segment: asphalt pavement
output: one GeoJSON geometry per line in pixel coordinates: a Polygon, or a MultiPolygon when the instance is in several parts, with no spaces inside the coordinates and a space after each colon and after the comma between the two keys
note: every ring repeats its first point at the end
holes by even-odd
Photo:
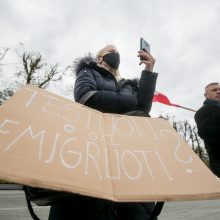
{"type": "MultiPolygon", "coordinates": [[[[201,200],[197,201],[187,201],[169,202],[165,202],[163,209],[160,216],[159,215],[159,220],[220,220],[220,200],[201,200]]],[[[24,193],[18,185],[18,189],[0,189],[0,220],[32,220],[32,219],[28,211],[24,193]]],[[[39,207],[33,204],[35,212],[39,216],[41,220],[47,220],[49,211],[49,207],[39,207]]]]}

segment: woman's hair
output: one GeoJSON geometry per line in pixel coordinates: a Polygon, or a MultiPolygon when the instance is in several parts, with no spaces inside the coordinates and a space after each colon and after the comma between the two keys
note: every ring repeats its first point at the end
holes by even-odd
{"type": "Polygon", "coordinates": [[[107,45],[101,49],[97,52],[96,57],[97,58],[104,55],[105,51],[107,47],[114,47],[115,49],[115,46],[113,45],[107,45]]]}

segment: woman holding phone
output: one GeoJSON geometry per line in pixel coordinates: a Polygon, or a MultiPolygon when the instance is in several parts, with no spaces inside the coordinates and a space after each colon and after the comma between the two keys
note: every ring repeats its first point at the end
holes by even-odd
{"type": "MultiPolygon", "coordinates": [[[[95,58],[90,55],[82,58],[76,59],[74,63],[74,69],[76,77],[74,88],[74,95],[75,101],[105,113],[109,113],[133,115],[149,117],[158,74],[153,72],[155,61],[153,57],[148,51],[142,50],[138,51],[137,56],[142,58],[139,64],[144,66],[140,79],[121,79],[119,73],[120,55],[117,49],[114,45],[108,45],[98,51],[98,52],[95,58]]],[[[127,202],[117,203],[101,199],[82,196],[73,197],[72,198],[55,204],[51,206],[49,220],[77,219],[100,220],[145,220],[149,219],[155,206],[154,202],[141,203],[139,202],[127,202]]],[[[156,220],[158,217],[150,218],[156,220]]]]}

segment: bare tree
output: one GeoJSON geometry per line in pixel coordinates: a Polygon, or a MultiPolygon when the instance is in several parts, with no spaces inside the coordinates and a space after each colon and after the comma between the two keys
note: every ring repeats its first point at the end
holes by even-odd
{"type": "Polygon", "coordinates": [[[24,52],[21,56],[23,67],[24,68],[17,73],[16,72],[16,76],[21,79],[21,84],[30,84],[35,85],[41,88],[46,88],[50,82],[53,82],[61,80],[64,74],[64,72],[59,71],[59,66],[57,63],[53,65],[48,66],[44,61],[40,53],[31,51],[32,52],[24,52]]]}
{"type": "MultiPolygon", "coordinates": [[[[0,105],[10,97],[14,94],[13,93],[9,88],[6,88],[0,91],[0,105]]],[[[0,48],[0,68],[0,72],[3,72],[3,70],[1,67],[2,66],[6,65],[1,62],[4,60],[4,59],[6,55],[9,50],[9,48],[0,48]]]]}
{"type": "MultiPolygon", "coordinates": [[[[12,74],[14,75],[13,79],[15,79],[8,87],[1,90],[0,91],[0,104],[1,104],[13,95],[16,90],[22,86],[28,84],[35,85],[39,87],[44,89],[48,87],[49,83],[58,81],[62,80],[63,75],[64,75],[66,70],[63,71],[59,70],[59,66],[57,63],[53,65],[48,65],[44,60],[42,56],[39,52],[32,52],[34,51],[27,52],[23,50],[22,54],[17,50],[15,50],[18,56],[19,62],[17,67],[16,65],[16,69],[19,68],[19,71],[16,71],[12,74]]],[[[0,54],[0,61],[4,59],[6,52],[7,54],[8,48],[1,53],[0,54]]]]}
{"type": "MultiPolygon", "coordinates": [[[[6,55],[7,51],[8,53],[9,48],[0,48],[0,61],[2,61],[6,55]]],[[[1,66],[1,62],[0,64],[1,66]]]]}
{"type": "Polygon", "coordinates": [[[1,92],[0,90],[0,105],[1,105],[7,100],[14,94],[14,92],[8,88],[5,89],[4,88],[1,92]]]}

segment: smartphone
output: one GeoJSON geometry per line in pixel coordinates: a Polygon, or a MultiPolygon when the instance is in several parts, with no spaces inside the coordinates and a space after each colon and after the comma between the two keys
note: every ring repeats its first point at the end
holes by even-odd
{"type": "MultiPolygon", "coordinates": [[[[149,53],[150,51],[150,45],[147,41],[142,38],[140,38],[140,50],[144,50],[144,49],[148,51],[149,53]]],[[[141,60],[144,60],[142,59],[144,58],[140,57],[141,60]]]]}

